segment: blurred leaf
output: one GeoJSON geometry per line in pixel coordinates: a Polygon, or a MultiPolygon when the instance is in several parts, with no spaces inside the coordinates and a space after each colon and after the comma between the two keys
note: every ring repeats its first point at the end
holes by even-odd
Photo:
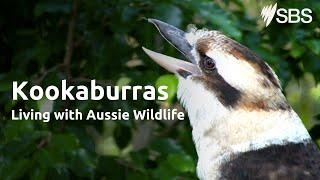
{"type": "Polygon", "coordinates": [[[313,97],[312,90],[316,87],[314,78],[310,73],[306,73],[298,82],[293,79],[289,82],[285,90],[289,102],[292,106],[295,111],[299,114],[303,122],[307,129],[311,128],[314,123],[313,124],[313,119],[314,115],[319,113],[320,103],[313,97]]]}
{"type": "Polygon", "coordinates": [[[167,168],[169,167],[165,164],[162,165],[154,171],[153,176],[152,180],[153,179],[157,179],[166,180],[177,179],[178,173],[171,168],[167,168]]]}
{"type": "Polygon", "coordinates": [[[94,176],[95,163],[93,159],[84,149],[81,149],[73,153],[72,154],[71,158],[70,163],[71,168],[74,174],[78,175],[80,177],[84,177],[92,179],[94,176]]]}
{"type": "Polygon", "coordinates": [[[66,180],[70,179],[70,173],[67,168],[65,164],[57,164],[53,169],[49,169],[48,171],[48,175],[47,176],[51,178],[49,179],[53,179],[66,180]]]}
{"type": "Polygon", "coordinates": [[[154,149],[161,153],[166,154],[177,153],[181,153],[183,151],[181,147],[175,141],[171,139],[159,139],[151,144],[152,149],[154,149]]]}
{"type": "Polygon", "coordinates": [[[181,18],[182,14],[181,10],[178,7],[171,4],[166,4],[160,3],[155,6],[154,18],[157,18],[170,24],[176,27],[180,27],[182,20],[181,18]]]}
{"type": "Polygon", "coordinates": [[[123,11],[122,12],[122,20],[126,22],[130,21],[136,14],[137,16],[138,11],[137,9],[129,6],[125,6],[123,11]]]}
{"type": "Polygon", "coordinates": [[[18,138],[26,134],[30,134],[32,133],[34,129],[33,122],[31,121],[21,120],[23,121],[9,121],[4,130],[4,135],[6,139],[7,142],[12,140],[16,138],[18,138]]]}
{"type": "Polygon", "coordinates": [[[143,180],[148,180],[149,179],[147,175],[145,174],[134,172],[130,173],[129,172],[128,179],[129,180],[138,180],[136,179],[143,180]]]}
{"type": "MultiPolygon", "coordinates": [[[[33,156],[34,161],[38,162],[39,163],[39,167],[40,169],[43,168],[43,170],[44,170],[49,167],[53,167],[55,163],[54,156],[52,156],[51,152],[46,149],[39,149],[33,156]]],[[[36,174],[40,173],[35,171],[34,173],[36,174]]]]}
{"type": "Polygon", "coordinates": [[[290,50],[290,55],[295,58],[301,57],[302,55],[305,51],[305,50],[304,46],[303,46],[299,44],[293,43],[292,48],[290,50]]]}
{"type": "Polygon", "coordinates": [[[118,164],[118,160],[113,157],[105,156],[100,156],[98,160],[96,173],[101,176],[104,177],[109,177],[107,178],[113,180],[122,179],[126,179],[124,178],[125,174],[123,172],[124,169],[125,171],[125,167],[121,166],[119,162],[118,164]]]}
{"type": "Polygon", "coordinates": [[[129,83],[133,80],[131,78],[127,77],[122,77],[117,81],[116,85],[120,87],[124,86],[129,85],[129,83]]]}
{"type": "Polygon", "coordinates": [[[168,163],[173,168],[179,172],[194,172],[195,170],[195,164],[190,156],[186,154],[181,154],[182,153],[178,154],[170,154],[167,159],[168,163]]]}
{"type": "Polygon", "coordinates": [[[61,134],[54,134],[51,139],[50,143],[51,149],[57,152],[70,152],[74,151],[78,146],[79,148],[79,142],[77,138],[72,134],[63,133],[61,134]],[[61,148],[62,147],[64,148],[61,148]]]}
{"type": "Polygon", "coordinates": [[[229,35],[238,40],[240,40],[242,36],[242,33],[237,28],[231,18],[226,11],[222,10],[222,9],[212,2],[196,2],[193,4],[196,9],[195,13],[196,12],[199,13],[201,16],[209,22],[213,24],[213,25],[214,26],[210,25],[211,28],[217,26],[225,33],[229,35]]]}
{"type": "Polygon", "coordinates": [[[47,168],[43,167],[39,166],[41,167],[36,166],[36,168],[35,166],[32,172],[31,170],[31,175],[30,179],[33,180],[42,180],[46,179],[48,169],[47,171],[47,168]]]}
{"type": "Polygon", "coordinates": [[[313,52],[318,55],[320,55],[320,40],[317,40],[313,39],[315,40],[310,40],[306,41],[306,44],[309,49],[313,52]]]}
{"type": "Polygon", "coordinates": [[[310,95],[314,100],[319,102],[320,104],[320,84],[319,84],[316,86],[312,87],[310,91],[310,95]]]}
{"type": "Polygon", "coordinates": [[[42,3],[38,3],[35,8],[34,13],[36,17],[39,16],[40,16],[45,13],[69,13],[71,9],[71,5],[70,4],[54,2],[40,2],[42,3]]]}
{"type": "Polygon", "coordinates": [[[131,152],[130,155],[130,156],[132,160],[135,164],[138,170],[139,169],[143,171],[145,171],[148,169],[145,166],[145,165],[148,160],[148,151],[145,149],[135,152],[131,152]]]}
{"type": "Polygon", "coordinates": [[[0,82],[1,80],[0,87],[0,92],[5,92],[11,90],[12,86],[12,82],[9,78],[9,77],[3,74],[0,74],[0,82]]]}
{"type": "Polygon", "coordinates": [[[22,158],[21,159],[13,161],[10,162],[2,172],[0,172],[0,178],[3,179],[16,179],[23,178],[25,173],[29,171],[30,165],[29,167],[30,162],[29,160],[22,158]]]}
{"type": "Polygon", "coordinates": [[[161,86],[166,86],[168,87],[166,91],[168,93],[168,97],[167,102],[172,103],[174,100],[176,96],[177,90],[178,80],[175,75],[167,74],[168,75],[163,75],[158,78],[155,84],[158,89],[161,86]]]}

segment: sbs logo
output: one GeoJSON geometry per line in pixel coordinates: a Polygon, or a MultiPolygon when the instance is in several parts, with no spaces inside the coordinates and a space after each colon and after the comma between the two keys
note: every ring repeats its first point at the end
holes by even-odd
{"type": "Polygon", "coordinates": [[[266,27],[270,24],[276,14],[278,16],[275,20],[279,23],[300,23],[298,22],[306,23],[310,23],[312,22],[312,18],[311,13],[312,15],[312,10],[308,8],[305,8],[301,10],[300,9],[292,8],[287,9],[283,8],[278,8],[277,10],[277,2],[276,4],[263,7],[262,11],[261,12],[261,16],[263,20],[265,23],[266,27]]]}

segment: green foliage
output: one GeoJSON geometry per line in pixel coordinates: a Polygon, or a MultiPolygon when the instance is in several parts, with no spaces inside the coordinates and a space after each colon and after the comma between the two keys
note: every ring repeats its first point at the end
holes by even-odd
{"type": "Polygon", "coordinates": [[[255,1],[226,0],[214,2],[210,0],[168,0],[164,1],[156,0],[79,0],[75,3],[70,0],[61,0],[21,1],[1,1],[0,32],[0,119],[0,179],[175,179],[196,179],[195,170],[197,156],[192,142],[191,131],[188,121],[170,123],[138,121],[95,122],[85,121],[52,121],[48,123],[37,121],[11,121],[11,109],[59,111],[67,108],[80,110],[85,113],[90,109],[101,111],[114,111],[119,108],[129,112],[136,109],[167,107],[176,107],[178,103],[176,99],[177,80],[148,58],[141,49],[141,45],[177,57],[181,57],[180,53],[162,39],[156,29],[144,20],[145,17],[154,17],[186,30],[188,24],[219,30],[244,44],[256,52],[273,67],[281,80],[288,100],[301,117],[315,140],[320,143],[319,115],[320,111],[320,32],[319,28],[320,2],[316,0],[301,1],[297,0],[289,0],[278,2],[279,7],[310,7],[313,11],[313,22],[309,24],[279,24],[273,21],[266,29],[260,17],[260,11],[267,2],[255,1]],[[58,85],[62,79],[68,79],[72,85],[87,84],[90,79],[96,79],[100,85],[169,85],[169,97],[167,102],[135,101],[58,101],[52,102],[45,99],[39,101],[12,101],[11,86],[13,80],[21,81],[26,80],[30,82],[29,86],[36,84],[43,86],[58,85]]]}
{"type": "Polygon", "coordinates": [[[166,86],[168,87],[166,91],[168,93],[168,97],[167,102],[171,104],[175,99],[177,90],[178,82],[177,77],[176,79],[175,75],[171,75],[167,74],[168,75],[163,75],[158,78],[155,83],[155,84],[157,88],[161,86],[166,86]]]}

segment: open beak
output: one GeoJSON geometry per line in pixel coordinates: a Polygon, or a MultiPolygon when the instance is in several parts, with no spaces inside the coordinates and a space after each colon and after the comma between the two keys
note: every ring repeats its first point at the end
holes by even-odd
{"type": "Polygon", "coordinates": [[[200,71],[194,58],[191,52],[192,51],[192,47],[188,42],[185,37],[185,32],[175,27],[161,21],[154,19],[148,19],[149,22],[154,24],[157,28],[162,36],[172,45],[182,53],[190,62],[185,61],[168,56],[152,51],[144,47],[142,47],[148,56],[161,66],[166,69],[170,72],[177,74],[184,75],[182,76],[189,75],[199,75],[200,71]]]}

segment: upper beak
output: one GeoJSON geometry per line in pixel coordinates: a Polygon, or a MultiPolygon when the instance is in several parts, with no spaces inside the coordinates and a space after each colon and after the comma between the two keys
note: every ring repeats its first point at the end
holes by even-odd
{"type": "Polygon", "coordinates": [[[161,54],[150,50],[143,47],[143,49],[146,53],[152,59],[161,66],[168,70],[169,72],[176,73],[181,74],[179,73],[187,74],[185,73],[186,71],[188,75],[190,74],[195,75],[200,74],[200,72],[194,57],[193,56],[191,52],[192,51],[192,47],[186,39],[185,34],[183,31],[175,27],[161,21],[154,19],[148,19],[149,22],[154,24],[157,28],[162,36],[172,45],[182,53],[190,62],[188,62],[178,59],[161,54]]]}

